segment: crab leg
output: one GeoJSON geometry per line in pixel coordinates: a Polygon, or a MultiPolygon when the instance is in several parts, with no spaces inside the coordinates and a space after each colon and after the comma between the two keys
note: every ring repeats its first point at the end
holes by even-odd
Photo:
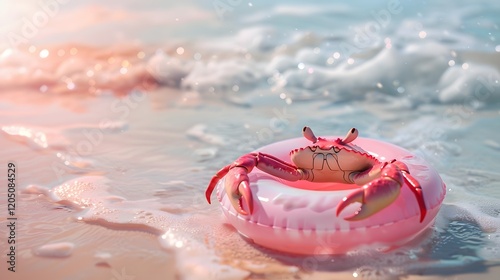
{"type": "Polygon", "coordinates": [[[302,169],[298,168],[293,165],[271,155],[262,153],[256,153],[257,159],[257,168],[267,173],[288,181],[307,180],[309,177],[309,173],[302,169]]]}
{"type": "Polygon", "coordinates": [[[251,214],[253,210],[253,197],[249,185],[249,179],[247,174],[251,172],[255,167],[267,173],[289,181],[295,181],[309,178],[308,173],[282,160],[267,154],[256,152],[258,153],[250,153],[239,158],[231,164],[226,166],[220,170],[214,175],[209,184],[205,193],[207,201],[211,203],[210,197],[220,179],[226,176],[225,186],[225,190],[228,195],[232,205],[240,214],[245,215],[251,214]],[[250,213],[247,213],[242,206],[244,201],[250,213]]]}
{"type": "Polygon", "coordinates": [[[394,160],[393,159],[392,163],[398,166],[398,167],[401,171],[404,179],[407,184],[412,192],[413,192],[418,203],[421,214],[420,222],[422,222],[424,219],[426,215],[427,211],[425,204],[423,193],[420,183],[412,176],[411,176],[408,168],[407,165],[401,162],[394,160]]]}
{"type": "Polygon", "coordinates": [[[211,204],[211,195],[216,186],[220,179],[221,179],[229,172],[231,165],[227,165],[218,171],[212,178],[207,188],[205,193],[206,199],[209,204],[211,204]]]}

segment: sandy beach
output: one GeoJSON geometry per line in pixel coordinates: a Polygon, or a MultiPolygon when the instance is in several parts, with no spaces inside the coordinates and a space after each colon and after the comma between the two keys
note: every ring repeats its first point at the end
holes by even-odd
{"type": "Polygon", "coordinates": [[[345,3],[326,1],[261,3],[237,1],[141,1],[35,1],[0,3],[0,94],[0,181],[0,216],[2,253],[0,279],[424,279],[496,279],[499,272],[500,249],[499,126],[500,83],[499,5],[492,1],[436,3],[394,1],[345,3]],[[434,222],[423,234],[406,245],[386,251],[359,250],[340,255],[295,256],[265,249],[247,241],[225,220],[215,196],[208,205],[204,193],[212,177],[219,169],[245,154],[278,141],[301,137],[304,125],[313,128],[317,135],[343,135],[354,126],[361,136],[391,143],[406,149],[437,171],[446,185],[446,195],[434,222]]]}

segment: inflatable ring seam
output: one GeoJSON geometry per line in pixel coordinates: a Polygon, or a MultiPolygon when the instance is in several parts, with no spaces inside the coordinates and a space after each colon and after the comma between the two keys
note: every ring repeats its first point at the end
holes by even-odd
{"type": "Polygon", "coordinates": [[[302,231],[319,231],[317,232],[325,231],[336,232],[334,231],[347,232],[353,230],[365,230],[382,227],[388,226],[399,222],[399,221],[411,219],[415,217],[421,215],[419,214],[413,215],[409,217],[405,217],[404,219],[399,219],[382,224],[373,225],[369,226],[355,227],[349,227],[349,229],[340,229],[336,228],[324,229],[318,229],[314,228],[303,230],[305,229],[282,227],[274,225],[263,224],[252,220],[243,218],[242,215],[233,212],[228,208],[223,205],[221,205],[228,213],[245,222],[251,223],[259,226],[272,228],[277,229],[289,230],[302,231]]]}
{"type": "MultiPolygon", "coordinates": [[[[383,227],[388,226],[401,221],[415,218],[415,217],[421,215],[418,213],[411,216],[381,224],[373,225],[369,226],[355,227],[349,227],[349,229],[339,229],[335,228],[327,229],[307,229],[307,231],[333,231],[331,232],[338,231],[345,232],[353,230],[366,230],[374,228],[383,227]]],[[[221,207],[225,209],[228,213],[245,222],[255,224],[259,226],[272,228],[279,229],[289,230],[304,231],[304,229],[282,227],[274,225],[270,225],[261,223],[247,219],[243,218],[242,215],[233,212],[232,209],[226,207],[225,205],[221,204],[221,207]]],[[[440,196],[436,205],[431,205],[430,209],[431,208],[440,207],[439,201],[443,201],[446,192],[442,192],[440,196]]],[[[442,189],[445,190],[446,186],[443,182],[442,189]]],[[[221,195],[217,190],[217,196],[221,195]]]]}

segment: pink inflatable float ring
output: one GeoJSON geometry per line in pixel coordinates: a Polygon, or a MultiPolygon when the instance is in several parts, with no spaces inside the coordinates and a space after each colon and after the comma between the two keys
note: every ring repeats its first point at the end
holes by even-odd
{"type": "Polygon", "coordinates": [[[341,254],[357,248],[374,245],[388,247],[401,245],[413,239],[433,223],[445,195],[446,188],[438,173],[423,160],[400,147],[377,140],[357,137],[358,131],[353,127],[344,138],[333,137],[323,138],[315,136],[310,128],[305,127],[303,131],[305,138],[290,139],[263,147],[252,153],[242,156],[233,163],[221,169],[212,179],[205,193],[210,204],[210,194],[215,189],[223,212],[229,223],[233,225],[241,235],[261,246],[284,252],[296,254],[341,254]]]}

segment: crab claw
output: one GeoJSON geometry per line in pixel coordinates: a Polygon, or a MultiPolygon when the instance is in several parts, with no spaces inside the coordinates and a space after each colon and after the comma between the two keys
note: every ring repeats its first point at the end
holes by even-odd
{"type": "Polygon", "coordinates": [[[387,165],[388,170],[384,170],[383,176],[368,183],[361,188],[344,197],[342,202],[339,203],[336,209],[336,213],[337,217],[348,205],[358,202],[362,204],[359,210],[354,213],[354,215],[345,218],[345,220],[352,221],[358,221],[369,217],[377,213],[394,202],[399,195],[403,180],[401,173],[397,170],[395,166],[391,166],[387,165]]]}
{"type": "Polygon", "coordinates": [[[225,185],[225,189],[229,199],[232,205],[237,212],[244,215],[252,214],[253,210],[253,199],[249,185],[249,179],[247,173],[247,169],[243,167],[233,167],[228,173],[226,177],[225,185]],[[244,210],[244,208],[248,209],[248,212],[244,210]]]}
{"type": "Polygon", "coordinates": [[[253,198],[249,184],[249,179],[248,174],[256,167],[269,174],[285,180],[294,181],[300,180],[304,178],[308,178],[304,171],[280,159],[264,153],[254,152],[242,156],[231,164],[224,167],[213,176],[207,188],[205,193],[208,203],[211,203],[210,196],[220,180],[225,177],[224,187],[230,201],[235,210],[242,215],[248,215],[253,213],[253,198]]]}

